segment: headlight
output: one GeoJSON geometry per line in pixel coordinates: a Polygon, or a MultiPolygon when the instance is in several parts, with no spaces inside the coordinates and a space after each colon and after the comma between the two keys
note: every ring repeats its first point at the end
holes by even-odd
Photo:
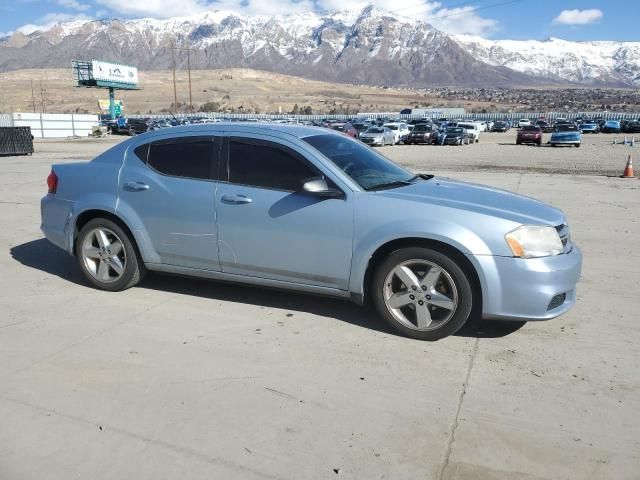
{"type": "Polygon", "coordinates": [[[381,136],[377,137],[375,137],[375,141],[382,141],[383,139],[383,137],[381,136]]]}
{"type": "Polygon", "coordinates": [[[526,258],[535,258],[561,254],[563,250],[562,242],[556,228],[549,226],[522,226],[506,234],[505,238],[515,257],[526,258]]]}

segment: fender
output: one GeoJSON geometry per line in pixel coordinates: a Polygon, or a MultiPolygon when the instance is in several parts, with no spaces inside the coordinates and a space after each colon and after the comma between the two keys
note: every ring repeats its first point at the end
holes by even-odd
{"type": "Polygon", "coordinates": [[[474,266],[483,284],[483,274],[478,270],[479,264],[473,260],[475,255],[492,255],[488,245],[477,235],[472,231],[456,223],[428,219],[429,231],[416,228],[419,224],[413,219],[390,222],[367,233],[354,248],[350,281],[350,291],[357,296],[364,294],[364,282],[369,263],[375,252],[384,245],[393,241],[409,238],[417,238],[436,241],[449,245],[467,256],[474,266]]]}

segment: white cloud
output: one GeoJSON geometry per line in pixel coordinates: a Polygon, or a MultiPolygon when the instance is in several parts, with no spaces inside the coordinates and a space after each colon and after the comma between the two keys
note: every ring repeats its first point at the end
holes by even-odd
{"type": "Polygon", "coordinates": [[[73,21],[87,21],[92,20],[92,18],[84,14],[50,13],[40,19],[39,24],[25,24],[15,30],[26,35],[28,35],[37,31],[45,31],[50,29],[56,25],[56,24],[73,21]]]}
{"type": "Polygon", "coordinates": [[[589,9],[581,10],[575,9],[573,10],[563,10],[553,21],[554,23],[568,25],[582,25],[589,24],[599,21],[603,16],[603,12],[599,9],[589,9]]]}
{"type": "Polygon", "coordinates": [[[91,8],[88,4],[81,3],[77,0],[56,0],[59,5],[69,9],[80,11],[85,11],[91,8]]]}
{"type": "Polygon", "coordinates": [[[311,11],[315,8],[313,0],[302,0],[298,1],[286,0],[280,3],[271,1],[251,0],[246,1],[228,0],[211,1],[207,0],[184,0],[180,1],[170,0],[151,0],[124,2],[114,2],[110,0],[97,0],[98,3],[120,14],[131,17],[141,17],[164,18],[179,16],[187,16],[215,10],[230,10],[241,14],[254,15],[258,14],[271,15],[311,11]]]}

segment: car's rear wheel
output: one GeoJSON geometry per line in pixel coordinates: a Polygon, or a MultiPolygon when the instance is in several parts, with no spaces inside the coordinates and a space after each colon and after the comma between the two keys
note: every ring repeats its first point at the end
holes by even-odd
{"type": "Polygon", "coordinates": [[[374,274],[371,287],[374,306],[381,317],[394,329],[404,335],[418,339],[432,341],[454,334],[466,323],[471,314],[473,301],[473,292],[470,280],[464,271],[453,259],[441,252],[421,247],[412,247],[394,251],[382,261],[374,274]]]}
{"type": "Polygon", "coordinates": [[[580,147],[580,144],[575,144],[575,147],[578,148],[580,147]]]}
{"type": "Polygon", "coordinates": [[[127,233],[117,224],[109,219],[97,218],[88,222],[81,230],[77,238],[76,249],[76,256],[80,269],[89,282],[97,288],[109,291],[119,291],[127,289],[138,283],[145,273],[145,268],[140,258],[138,251],[127,233]]]}

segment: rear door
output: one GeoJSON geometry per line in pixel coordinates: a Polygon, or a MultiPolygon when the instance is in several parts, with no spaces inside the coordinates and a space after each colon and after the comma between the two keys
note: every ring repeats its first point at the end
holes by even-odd
{"type": "Polygon", "coordinates": [[[168,138],[144,144],[128,152],[120,177],[118,209],[125,211],[126,216],[134,217],[143,228],[135,234],[144,236],[143,241],[152,255],[151,262],[170,265],[211,270],[220,270],[218,255],[215,201],[215,194],[221,136],[199,135],[168,138]]]}

